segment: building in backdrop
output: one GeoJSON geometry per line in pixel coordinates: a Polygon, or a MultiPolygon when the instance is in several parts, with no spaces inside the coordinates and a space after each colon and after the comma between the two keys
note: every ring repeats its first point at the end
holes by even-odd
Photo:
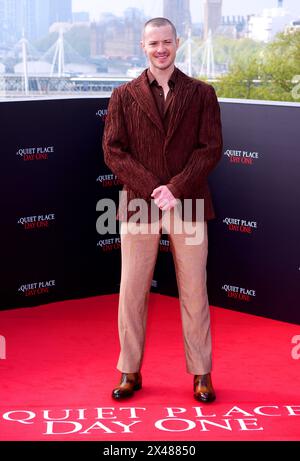
{"type": "Polygon", "coordinates": [[[223,36],[235,39],[243,38],[248,36],[248,26],[249,16],[243,16],[237,15],[239,16],[223,16],[221,24],[218,29],[218,33],[223,36]]]}
{"type": "Polygon", "coordinates": [[[89,23],[90,21],[90,13],[86,11],[82,11],[80,12],[73,12],[72,16],[73,20],[73,23],[89,23]]]}
{"type": "Polygon", "coordinates": [[[300,18],[296,20],[293,20],[285,29],[285,33],[292,33],[300,31],[300,18]]]}
{"type": "Polygon", "coordinates": [[[216,33],[222,22],[222,0],[204,0],[204,40],[206,40],[210,32],[213,36],[216,33]]]}
{"type": "Polygon", "coordinates": [[[55,22],[72,22],[72,0],[0,0],[0,46],[10,46],[15,44],[24,34],[25,38],[32,42],[48,34],[49,26],[55,22]]]}
{"type": "Polygon", "coordinates": [[[105,13],[100,16],[100,21],[91,24],[91,58],[100,58],[104,56],[111,59],[114,58],[118,58],[125,59],[129,57],[141,57],[143,54],[140,46],[141,32],[145,19],[143,12],[136,8],[127,8],[122,17],[116,16],[111,13],[105,13]]]}
{"type": "Polygon", "coordinates": [[[248,26],[249,34],[249,38],[254,40],[261,41],[266,43],[272,41],[277,33],[282,32],[291,22],[294,19],[290,13],[283,6],[283,0],[278,0],[278,4],[276,8],[263,9],[262,14],[258,15],[254,15],[250,17],[248,26]]]}
{"type": "MultiPolygon", "coordinates": [[[[64,23],[68,22],[72,22],[72,0],[48,0],[50,4],[50,13],[49,18],[50,24],[52,24],[56,22],[62,22],[64,23]]],[[[40,2],[45,3],[44,0],[37,0],[40,2]]]]}
{"type": "Polygon", "coordinates": [[[187,37],[188,33],[191,28],[191,23],[190,4],[189,0],[163,0],[163,16],[167,18],[173,22],[176,27],[179,37],[187,37]]]}
{"type": "Polygon", "coordinates": [[[18,6],[18,0],[0,0],[0,46],[4,47],[8,47],[16,42],[16,37],[20,36],[21,30],[21,10],[18,6]]]}

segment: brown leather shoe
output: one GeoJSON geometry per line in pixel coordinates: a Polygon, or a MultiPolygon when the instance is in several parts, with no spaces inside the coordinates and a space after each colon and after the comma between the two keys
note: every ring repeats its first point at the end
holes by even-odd
{"type": "Polygon", "coordinates": [[[194,378],[194,398],[198,401],[206,403],[212,402],[214,401],[216,397],[214,389],[212,384],[211,375],[209,372],[208,374],[200,375],[195,375],[194,378]]]}
{"type": "Polygon", "coordinates": [[[142,377],[140,372],[136,373],[122,373],[122,374],[119,386],[113,390],[112,395],[112,397],[116,400],[127,398],[133,395],[134,391],[138,390],[142,388],[142,377]]]}

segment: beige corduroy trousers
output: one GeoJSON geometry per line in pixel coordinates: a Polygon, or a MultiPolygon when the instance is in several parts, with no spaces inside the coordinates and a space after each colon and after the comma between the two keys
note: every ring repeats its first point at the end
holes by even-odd
{"type": "MultiPolygon", "coordinates": [[[[155,232],[150,232],[149,224],[137,224],[133,222],[121,222],[121,244],[122,264],[118,319],[119,337],[121,350],[117,366],[118,370],[124,373],[135,373],[141,370],[144,350],[148,305],[148,299],[160,241],[162,224],[160,220],[155,232]]],[[[197,222],[197,237],[191,245],[191,228],[186,229],[186,223],[182,223],[182,232],[176,231],[172,221],[175,215],[171,213],[170,225],[167,230],[169,234],[176,274],[179,295],[187,372],[193,374],[205,374],[211,372],[211,344],[210,315],[206,282],[206,268],[208,243],[206,222],[197,222]]],[[[195,229],[196,223],[192,223],[195,229]]]]}

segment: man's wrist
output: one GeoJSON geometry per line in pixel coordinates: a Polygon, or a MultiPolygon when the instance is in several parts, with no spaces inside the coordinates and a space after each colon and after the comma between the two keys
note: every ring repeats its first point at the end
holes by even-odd
{"type": "Polygon", "coordinates": [[[169,183],[166,185],[174,197],[174,198],[179,199],[180,199],[180,195],[181,195],[178,189],[173,184],[169,183]]]}

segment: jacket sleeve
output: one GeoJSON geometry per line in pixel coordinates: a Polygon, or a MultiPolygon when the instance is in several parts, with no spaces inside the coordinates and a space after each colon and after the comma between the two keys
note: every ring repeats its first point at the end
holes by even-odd
{"type": "Polygon", "coordinates": [[[176,198],[190,198],[194,196],[196,191],[201,188],[201,184],[205,182],[209,174],[221,158],[223,145],[221,121],[219,104],[213,87],[208,85],[206,93],[203,99],[203,107],[199,129],[198,142],[198,146],[192,153],[187,163],[182,171],[170,180],[167,186],[176,198]]]}
{"type": "Polygon", "coordinates": [[[129,144],[121,98],[119,94],[119,90],[115,89],[112,94],[108,108],[108,114],[105,122],[105,126],[103,138],[103,142],[104,160],[106,164],[111,170],[120,180],[126,186],[139,194],[141,198],[149,199],[153,190],[160,184],[160,180],[142,165],[138,160],[134,158],[130,152],[129,144]]]}

